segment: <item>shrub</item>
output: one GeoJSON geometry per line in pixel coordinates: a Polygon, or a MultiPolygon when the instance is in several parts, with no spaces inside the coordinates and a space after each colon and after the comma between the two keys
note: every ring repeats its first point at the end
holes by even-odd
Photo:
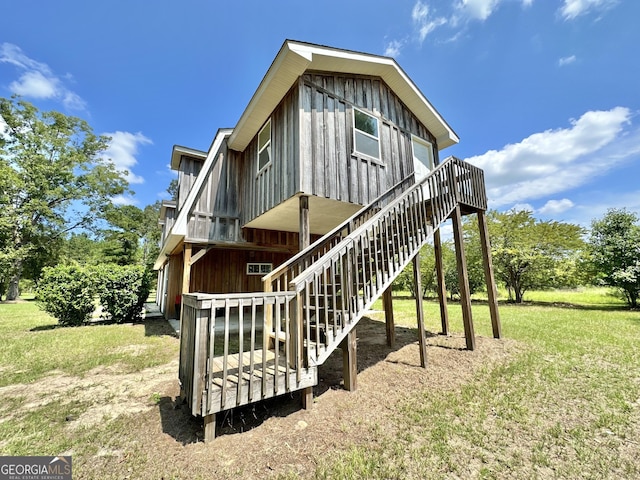
{"type": "Polygon", "coordinates": [[[148,272],[141,266],[125,266],[110,265],[99,268],[98,273],[100,278],[99,297],[104,310],[112,320],[119,323],[136,321],[140,319],[142,310],[151,288],[151,278],[148,272]]]}
{"type": "Polygon", "coordinates": [[[88,271],[81,267],[73,265],[60,265],[45,268],[37,289],[37,299],[39,307],[59,320],[60,325],[79,325],[88,320],[94,310],[95,285],[88,271]]]}

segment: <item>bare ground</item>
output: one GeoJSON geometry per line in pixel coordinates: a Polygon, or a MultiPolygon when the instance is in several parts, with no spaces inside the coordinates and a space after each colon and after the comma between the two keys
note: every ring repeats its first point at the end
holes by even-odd
{"type": "MultiPolygon", "coordinates": [[[[74,455],[74,478],[264,478],[295,473],[303,477],[312,476],[332,452],[354,444],[376,445],[382,433],[393,434],[392,414],[405,397],[427,389],[445,390],[459,388],[481,369],[505,362],[522,348],[514,341],[478,337],[475,352],[466,351],[464,336],[428,335],[428,368],[421,368],[415,330],[396,326],[396,347],[386,347],[384,323],[365,318],[358,324],[358,391],[348,392],[342,388],[342,356],[339,350],[319,369],[320,382],[314,389],[314,404],[311,410],[301,410],[299,394],[281,397],[218,415],[218,438],[213,442],[204,444],[202,419],[192,418],[176,401],[179,391],[177,379],[178,360],[133,374],[124,373],[116,367],[97,369],[80,378],[54,373],[36,385],[13,385],[0,389],[0,398],[19,397],[24,399],[20,408],[9,411],[0,407],[0,418],[23,414],[48,402],[73,398],[89,405],[85,411],[67,422],[66,429],[77,432],[96,431],[95,455],[74,455]]],[[[136,355],[136,347],[132,345],[130,354],[136,355]]]]}

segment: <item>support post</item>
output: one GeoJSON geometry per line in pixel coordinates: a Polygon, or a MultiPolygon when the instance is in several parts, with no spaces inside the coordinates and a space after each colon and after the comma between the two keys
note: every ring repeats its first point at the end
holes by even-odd
{"type": "Polygon", "coordinates": [[[394,314],[393,309],[392,288],[390,285],[383,293],[383,297],[382,297],[385,314],[386,334],[387,345],[390,347],[394,347],[395,343],[395,335],[394,314]]]}
{"type": "MultiPolygon", "coordinates": [[[[309,209],[309,197],[305,195],[299,196],[299,250],[302,251],[310,245],[309,209]]],[[[302,405],[303,409],[307,410],[311,408],[313,403],[313,387],[308,387],[302,390],[302,405]]],[[[300,300],[297,310],[300,319],[299,326],[299,335],[303,335],[302,308],[302,303],[300,300]]]]}
{"type": "Polygon", "coordinates": [[[434,232],[434,248],[437,283],[437,292],[439,303],[441,322],[442,327],[441,332],[442,335],[450,335],[447,305],[446,283],[445,280],[440,230],[439,229],[434,232]]]}
{"type": "Polygon", "coordinates": [[[467,268],[463,239],[462,224],[460,206],[457,204],[452,215],[454,243],[455,243],[456,259],[459,282],[460,298],[467,349],[470,350],[475,350],[475,337],[472,317],[471,302],[467,268]]]}
{"type": "Polygon", "coordinates": [[[190,292],[190,285],[191,263],[192,245],[188,243],[184,245],[183,264],[183,271],[181,297],[179,318],[180,324],[180,331],[183,332],[182,326],[182,322],[184,310],[184,300],[183,295],[190,292]]]}
{"type": "Polygon", "coordinates": [[[477,214],[482,252],[484,273],[488,296],[488,301],[492,325],[493,335],[497,339],[501,338],[501,324],[499,314],[497,296],[497,291],[492,262],[490,242],[486,220],[485,212],[480,210],[477,214]]]}
{"type": "Polygon", "coordinates": [[[341,344],[341,346],[343,353],[343,366],[344,388],[349,391],[355,391],[357,388],[357,341],[356,330],[354,327],[348,334],[341,344]]]}
{"type": "Polygon", "coordinates": [[[418,331],[418,335],[420,354],[420,362],[422,367],[426,367],[427,362],[426,345],[426,335],[424,323],[424,316],[420,268],[420,252],[418,251],[414,256],[412,260],[413,264],[414,283],[416,306],[416,311],[418,331]]]}
{"type": "Polygon", "coordinates": [[[204,416],[204,439],[205,443],[209,442],[214,440],[216,435],[216,413],[204,416]]]}
{"type": "Polygon", "coordinates": [[[309,197],[304,195],[299,197],[299,249],[303,250],[310,245],[309,211],[309,197]]]}

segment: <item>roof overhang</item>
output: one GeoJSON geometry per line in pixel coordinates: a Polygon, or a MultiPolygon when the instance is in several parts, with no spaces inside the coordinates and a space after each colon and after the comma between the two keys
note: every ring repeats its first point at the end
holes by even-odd
{"type": "Polygon", "coordinates": [[[229,147],[238,151],[244,150],[292,86],[305,71],[310,70],[364,75],[380,77],[436,138],[439,151],[460,141],[457,135],[401,68],[393,58],[373,55],[288,40],[283,45],[270,67],[237,124],[228,142],[229,147]]]}
{"type": "Polygon", "coordinates": [[[203,162],[207,156],[207,152],[205,152],[178,145],[174,145],[172,152],[170,165],[172,170],[178,170],[180,166],[181,157],[186,156],[202,160],[203,162]]]}

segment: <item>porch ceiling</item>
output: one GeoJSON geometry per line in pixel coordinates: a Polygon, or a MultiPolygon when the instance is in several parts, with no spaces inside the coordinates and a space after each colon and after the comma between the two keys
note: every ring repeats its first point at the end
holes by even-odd
{"type": "MultiPolygon", "coordinates": [[[[362,208],[363,206],[320,197],[309,196],[309,213],[310,233],[320,235],[327,233],[362,208]]],[[[252,228],[295,232],[299,232],[299,196],[295,196],[259,216],[244,226],[252,228]]]]}

